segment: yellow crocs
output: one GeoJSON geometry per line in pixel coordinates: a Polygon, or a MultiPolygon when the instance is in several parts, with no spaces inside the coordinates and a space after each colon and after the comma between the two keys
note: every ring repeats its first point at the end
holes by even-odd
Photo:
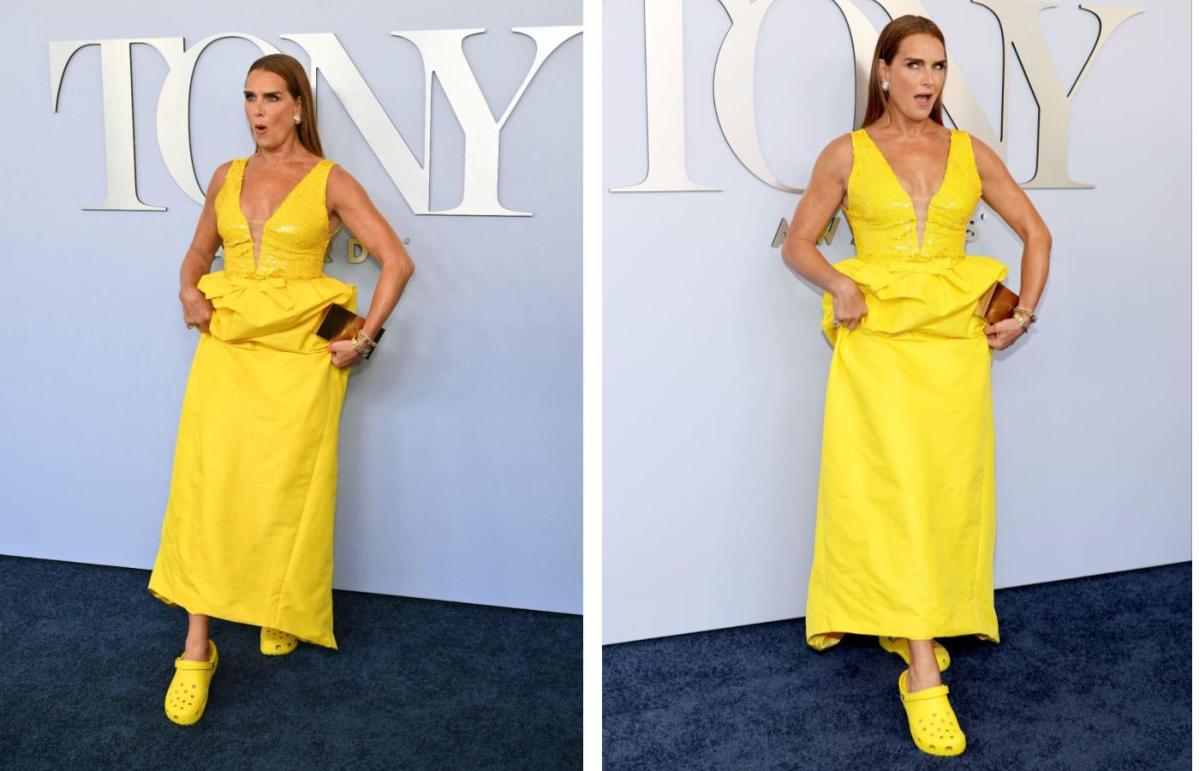
{"type": "Polygon", "coordinates": [[[911,693],[907,692],[907,677],[909,670],[905,670],[899,676],[898,685],[901,698],[907,716],[911,736],[917,747],[928,754],[943,756],[953,756],[963,753],[966,747],[966,738],[957,721],[956,716],[948,700],[948,686],[943,684],[911,693]]]}
{"type": "MultiPolygon", "coordinates": [[[[902,637],[879,636],[879,644],[883,649],[896,654],[900,656],[909,667],[911,664],[907,639],[902,637]]],[[[947,670],[950,664],[950,657],[948,651],[940,642],[933,640],[933,647],[939,670],[943,672],[947,670]]]]}
{"type": "Polygon", "coordinates": [[[275,656],[288,654],[298,647],[298,639],[295,635],[263,626],[260,633],[260,651],[265,655],[275,656]]]}
{"type": "Polygon", "coordinates": [[[167,718],[180,725],[190,725],[195,723],[201,718],[207,703],[210,683],[218,664],[218,655],[215,643],[209,640],[209,657],[207,661],[186,660],[182,656],[175,659],[175,673],[163,702],[167,718]]]}

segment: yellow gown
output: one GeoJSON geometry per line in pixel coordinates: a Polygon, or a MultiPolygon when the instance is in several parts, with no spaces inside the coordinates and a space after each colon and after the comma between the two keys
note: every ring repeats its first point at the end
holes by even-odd
{"type": "Polygon", "coordinates": [[[833,346],[826,393],[813,558],[806,610],[806,641],[817,650],[837,644],[832,632],[896,636],[915,639],[968,634],[998,643],[998,624],[993,605],[993,558],[995,538],[994,431],[990,381],[992,354],[975,308],[990,286],[1006,277],[1006,265],[992,258],[964,254],[966,227],[982,193],[969,133],[953,129],[944,183],[929,202],[922,243],[918,242],[915,207],[881,152],[862,128],[851,133],[854,159],[848,183],[846,215],[853,233],[857,256],[835,263],[834,268],[853,279],[864,295],[868,313],[853,331],[834,325],[832,294],[823,295],[822,330],[833,346]]]}
{"type": "Polygon", "coordinates": [[[246,158],[233,161],[214,203],[218,229],[224,248],[224,270],[204,274],[197,286],[214,306],[208,332],[199,339],[184,394],[169,493],[159,547],[148,588],[156,598],[194,613],[287,631],[310,643],[336,649],[332,613],[333,544],[339,421],[350,371],[331,364],[327,341],[314,334],[323,309],[333,302],[357,311],[357,288],[322,273],[330,235],[325,193],[332,161],[320,160],[291,191],[263,226],[256,264],[250,227],[239,204],[246,158]]]}

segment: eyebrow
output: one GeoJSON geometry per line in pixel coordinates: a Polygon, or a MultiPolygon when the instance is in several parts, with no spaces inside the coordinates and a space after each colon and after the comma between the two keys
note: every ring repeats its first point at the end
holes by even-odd
{"type": "MultiPolygon", "coordinates": [[[[923,59],[915,57],[905,57],[905,63],[924,63],[923,59]]],[[[944,59],[940,59],[942,60],[938,60],[933,64],[946,64],[948,60],[944,59]]]]}
{"type": "MultiPolygon", "coordinates": [[[[278,91],[272,91],[270,92],[264,92],[263,96],[269,96],[273,95],[278,97],[282,93],[278,91]]],[[[253,95],[254,93],[253,91],[246,89],[248,90],[244,90],[244,95],[253,95]]]]}

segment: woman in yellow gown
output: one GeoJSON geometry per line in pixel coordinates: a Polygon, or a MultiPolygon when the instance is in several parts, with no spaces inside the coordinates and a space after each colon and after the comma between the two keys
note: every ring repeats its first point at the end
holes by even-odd
{"type": "Polygon", "coordinates": [[[929,754],[957,755],[966,747],[940,674],[950,661],[937,636],[973,635],[998,643],[1000,634],[992,600],[995,517],[994,438],[990,375],[993,350],[1005,349],[1028,329],[1047,276],[1051,236],[1043,221],[995,153],[965,131],[945,128],[940,104],[947,68],[944,37],[932,20],[910,15],[896,18],[881,31],[873,58],[863,127],[831,142],[816,160],[810,184],[798,205],[784,249],[785,260],[798,274],[824,288],[822,330],[834,347],[827,382],[814,548],[805,622],[807,643],[819,651],[835,645],[845,633],[878,635],[881,645],[908,663],[897,684],[915,744],[929,754]],[[1015,316],[989,326],[975,311],[983,297],[1008,272],[1003,262],[964,253],[966,227],[981,197],[1024,240],[1019,308],[1015,316]],[[832,266],[817,251],[815,243],[839,205],[847,213],[857,254],[832,266]]]}
{"type": "Polygon", "coordinates": [[[155,597],[189,612],[188,634],[164,703],[168,719],[185,726],[201,718],[218,660],[216,645],[209,637],[209,617],[260,626],[260,650],[269,656],[289,653],[301,641],[336,649],[332,620],[333,543],[339,421],[350,368],[369,352],[414,270],[399,238],[348,173],[322,156],[309,81],[302,65],[290,56],[274,53],[252,63],[244,84],[244,112],[256,144],[255,155],[222,164],[213,175],[193,242],[182,263],[180,299],[186,324],[201,332],[184,394],[169,494],[159,547],[148,588],[155,597]],[[328,342],[314,333],[324,311],[332,303],[357,312],[357,288],[322,273],[329,239],[344,222],[382,266],[363,331],[356,339],[328,342]],[[209,273],[218,244],[224,247],[224,270],[209,273]]]}

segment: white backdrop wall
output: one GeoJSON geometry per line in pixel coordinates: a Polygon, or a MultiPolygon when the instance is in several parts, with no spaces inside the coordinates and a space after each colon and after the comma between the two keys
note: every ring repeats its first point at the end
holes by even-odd
{"type": "MultiPolygon", "coordinates": [[[[183,323],[177,295],[179,267],[201,210],[167,174],[156,137],[155,110],[168,65],[153,47],[134,45],[131,60],[138,194],[164,212],[84,211],[104,201],[106,173],[99,48],[76,52],[63,75],[58,113],[51,108],[49,41],[182,36],[188,47],[214,33],[253,34],[308,65],[309,54],[281,34],[333,32],[419,161],[430,167],[431,209],[448,209],[462,198],[464,133],[440,84],[433,88],[431,152],[424,158],[424,69],[418,48],[392,31],[483,28],[462,47],[494,117],[498,119],[533,65],[535,43],[511,28],[581,24],[581,3],[532,0],[515,3],[340,2],[334,15],[325,2],[71,2],[7,2],[0,9],[6,44],[0,50],[6,183],[0,190],[0,234],[8,254],[0,299],[9,348],[0,390],[0,553],[149,569],[157,548],[184,385],[198,336],[183,323]]],[[[353,372],[343,413],[335,560],[335,588],[575,613],[581,610],[581,36],[575,35],[552,53],[534,77],[500,134],[499,202],[533,217],[415,216],[323,76],[315,95],[325,155],[355,174],[407,245],[418,268],[370,365],[353,372]]],[[[262,51],[243,39],[214,42],[200,57],[192,82],[190,116],[195,173],[203,189],[219,163],[254,151],[241,108],[245,70],[262,51]]],[[[344,229],[333,244],[327,272],[359,287],[360,309],[367,309],[379,273],[376,262],[349,263],[344,229]]]]}
{"type": "MultiPolygon", "coordinates": [[[[713,101],[713,66],[731,19],[717,0],[681,1],[687,171],[696,184],[720,188],[711,192],[604,193],[604,639],[609,643],[803,616],[814,524],[824,392],[830,349],[819,330],[821,291],[789,273],[771,242],[780,218],[790,219],[798,197],[763,184],[738,161],[721,132],[713,101]]],[[[1190,560],[1190,203],[1189,3],[1145,0],[1142,12],[1116,28],[1074,96],[1069,112],[1068,167],[1071,178],[1094,188],[1028,190],[1055,237],[1050,275],[1033,334],[993,357],[998,487],[997,588],[1190,560]]],[[[752,85],[762,153],[783,183],[802,188],[818,153],[833,138],[854,128],[854,55],[845,18],[834,1],[775,0],[765,13],[752,85]]],[[[974,134],[999,133],[1004,55],[1008,60],[1006,163],[1022,184],[1036,173],[1038,107],[992,12],[964,0],[929,0],[922,6],[946,34],[951,65],[966,76],[989,126],[956,124],[974,134]]],[[[604,14],[604,190],[637,185],[647,174],[645,35],[641,0],[609,0],[604,14]]],[[[1039,25],[1064,89],[1070,89],[1099,33],[1097,17],[1065,3],[1039,14],[1039,25]]],[[[1021,241],[982,203],[977,238],[966,251],[1006,261],[1010,286],[1019,287],[1021,241]]],[[[822,253],[833,263],[854,253],[841,212],[841,225],[822,253]]],[[[881,4],[841,0],[870,19],[876,34],[890,18],[881,4]]]]}

